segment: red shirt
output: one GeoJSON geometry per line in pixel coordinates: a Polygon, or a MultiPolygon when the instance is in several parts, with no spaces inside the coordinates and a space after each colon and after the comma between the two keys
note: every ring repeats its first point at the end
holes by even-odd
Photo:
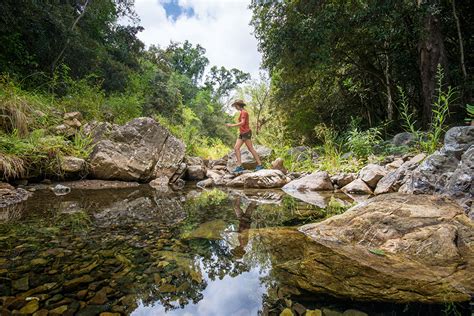
{"type": "Polygon", "coordinates": [[[251,130],[249,126],[249,115],[247,111],[243,110],[240,111],[239,119],[239,123],[243,121],[244,121],[244,124],[239,127],[240,134],[243,134],[248,132],[251,130]]]}

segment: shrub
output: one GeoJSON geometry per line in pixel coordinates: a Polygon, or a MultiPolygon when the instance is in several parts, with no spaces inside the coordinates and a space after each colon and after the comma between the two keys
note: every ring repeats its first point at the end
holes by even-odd
{"type": "Polygon", "coordinates": [[[105,119],[119,124],[123,124],[129,121],[134,118],[139,117],[143,115],[143,110],[142,108],[143,100],[137,95],[116,94],[111,96],[106,99],[104,104],[102,108],[102,113],[105,119]]]}
{"type": "Polygon", "coordinates": [[[357,126],[357,122],[353,119],[351,123],[351,128],[346,138],[347,142],[347,146],[350,151],[353,152],[356,157],[363,159],[367,159],[373,152],[374,146],[378,145],[382,141],[381,134],[381,127],[371,128],[364,131],[359,130],[357,126]]]}
{"type": "Polygon", "coordinates": [[[466,104],[466,106],[467,118],[465,120],[466,122],[471,123],[474,119],[474,105],[466,104]]]}

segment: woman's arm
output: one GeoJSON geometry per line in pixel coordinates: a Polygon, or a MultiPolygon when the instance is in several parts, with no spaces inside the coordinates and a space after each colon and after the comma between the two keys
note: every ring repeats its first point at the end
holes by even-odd
{"type": "Polygon", "coordinates": [[[231,123],[226,124],[227,127],[239,127],[244,125],[245,124],[245,120],[243,118],[240,122],[240,123],[231,124],[231,123]]]}

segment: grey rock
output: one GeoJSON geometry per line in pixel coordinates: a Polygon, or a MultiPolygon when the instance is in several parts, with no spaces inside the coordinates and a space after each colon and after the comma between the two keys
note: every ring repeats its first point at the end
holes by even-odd
{"type": "MultiPolygon", "coordinates": [[[[254,169],[257,165],[252,155],[244,145],[241,149],[241,154],[242,166],[246,169],[254,169]]],[[[260,158],[263,161],[269,158],[273,152],[270,148],[260,145],[253,145],[260,158]]],[[[226,166],[228,171],[231,171],[237,167],[236,157],[234,151],[233,151],[227,155],[227,162],[226,166]]]]}
{"type": "Polygon", "coordinates": [[[260,170],[255,172],[247,173],[241,175],[233,179],[226,185],[232,187],[257,188],[280,188],[289,182],[289,178],[286,177],[281,171],[277,170],[268,169],[266,170],[260,170]]]}
{"type": "Polygon", "coordinates": [[[412,133],[407,132],[403,132],[395,135],[391,141],[393,145],[398,147],[401,146],[411,146],[416,142],[416,138],[415,137],[412,133]]]}
{"type": "Polygon", "coordinates": [[[341,188],[352,182],[352,181],[356,179],[356,175],[353,173],[340,173],[331,177],[331,180],[333,184],[339,188],[341,188]]]}
{"type": "Polygon", "coordinates": [[[213,179],[209,178],[198,182],[196,185],[199,188],[207,188],[212,187],[214,186],[214,182],[213,179]]]}
{"type": "Polygon", "coordinates": [[[60,184],[57,185],[51,188],[55,195],[60,196],[69,194],[71,192],[71,188],[60,184]]]}
{"type": "Polygon", "coordinates": [[[405,162],[397,169],[388,173],[378,182],[376,188],[374,192],[376,194],[380,194],[392,192],[397,192],[400,188],[407,180],[407,178],[416,167],[425,159],[426,155],[424,154],[419,154],[405,162]]]}
{"type": "Polygon", "coordinates": [[[299,191],[332,191],[334,188],[332,184],[331,180],[327,172],[323,171],[318,171],[311,174],[290,182],[283,188],[286,191],[298,190],[299,191]]]}
{"type": "Polygon", "coordinates": [[[33,194],[21,188],[13,189],[4,185],[5,189],[0,189],[0,208],[1,208],[17,204],[27,200],[27,199],[33,194]]]}
{"type": "Polygon", "coordinates": [[[373,194],[372,190],[367,184],[367,183],[360,179],[355,179],[355,180],[345,186],[341,189],[342,192],[350,194],[366,194],[368,195],[373,194]]]}
{"type": "Polygon", "coordinates": [[[85,170],[86,165],[86,161],[83,159],[75,157],[70,156],[66,156],[61,159],[61,170],[66,173],[78,173],[85,170]]]}
{"type": "Polygon", "coordinates": [[[169,187],[169,179],[165,176],[161,176],[149,182],[148,185],[154,189],[163,192],[168,192],[170,188],[169,187]]]}
{"type": "Polygon", "coordinates": [[[185,173],[185,178],[186,180],[197,181],[205,179],[207,170],[206,166],[202,158],[196,157],[187,157],[185,158],[185,162],[187,165],[187,169],[185,173]]]}
{"type": "Polygon", "coordinates": [[[474,173],[474,126],[453,127],[445,134],[445,144],[440,150],[431,155],[417,167],[407,179],[405,183],[400,189],[401,192],[418,194],[437,194],[455,199],[458,203],[464,207],[466,214],[470,212],[474,195],[473,183],[474,173]]]}
{"type": "Polygon", "coordinates": [[[146,182],[161,176],[171,179],[182,166],[181,164],[184,158],[185,147],[183,143],[170,134],[165,128],[151,118],[137,118],[122,126],[101,123],[87,128],[95,141],[95,147],[89,159],[91,175],[94,179],[109,180],[136,181],[146,182]]]}
{"type": "Polygon", "coordinates": [[[455,157],[460,160],[463,153],[468,150],[469,147],[474,144],[474,126],[460,126],[458,127],[454,127],[448,130],[445,135],[444,140],[444,145],[442,149],[442,152],[447,155],[451,155],[455,157]]]}
{"type": "Polygon", "coordinates": [[[373,164],[368,164],[368,165],[361,169],[360,173],[359,174],[360,179],[364,181],[370,188],[374,189],[381,178],[382,179],[387,173],[387,172],[385,168],[379,165],[373,164]]]}
{"type": "Polygon", "coordinates": [[[281,157],[277,158],[271,163],[271,169],[279,170],[286,175],[288,172],[284,165],[284,161],[281,157]]]}

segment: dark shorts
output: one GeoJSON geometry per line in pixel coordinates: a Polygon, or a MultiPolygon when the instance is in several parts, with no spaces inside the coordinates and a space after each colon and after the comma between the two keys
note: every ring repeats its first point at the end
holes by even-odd
{"type": "Polygon", "coordinates": [[[250,131],[245,133],[239,134],[239,139],[241,139],[245,141],[246,140],[250,140],[252,136],[252,132],[250,129],[250,131]]]}

